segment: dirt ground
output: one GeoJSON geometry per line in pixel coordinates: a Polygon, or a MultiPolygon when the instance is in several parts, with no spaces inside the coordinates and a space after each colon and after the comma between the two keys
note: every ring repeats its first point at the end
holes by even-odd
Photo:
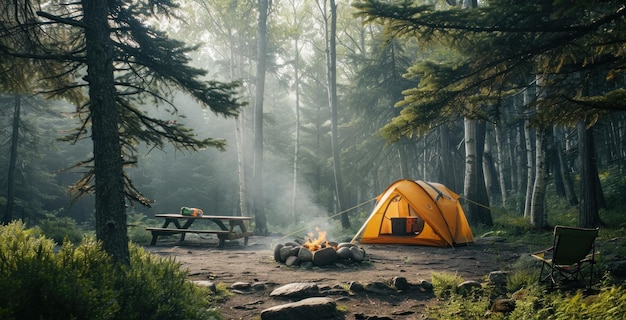
{"type": "MultiPolygon", "coordinates": [[[[252,290],[234,295],[219,305],[221,313],[225,319],[260,319],[261,311],[273,306],[290,302],[269,297],[270,292],[276,287],[293,282],[314,282],[321,286],[345,285],[353,281],[364,283],[379,281],[388,282],[395,277],[405,277],[411,285],[424,279],[431,281],[431,272],[442,272],[460,275],[463,279],[481,281],[492,271],[505,270],[522,255],[527,254],[528,248],[513,247],[501,241],[478,241],[470,245],[452,248],[394,245],[359,245],[366,251],[366,263],[340,268],[335,266],[308,270],[288,267],[274,261],[273,252],[276,244],[288,242],[284,239],[265,237],[251,237],[247,246],[241,241],[228,241],[222,249],[217,246],[217,239],[188,235],[184,243],[177,242],[175,238],[159,240],[156,246],[145,247],[148,251],[163,256],[172,257],[188,269],[191,280],[208,280],[229,286],[236,282],[265,283],[265,290],[252,290]]],[[[435,301],[432,292],[413,290],[392,296],[372,293],[363,293],[347,296],[335,296],[338,305],[346,309],[345,319],[425,319],[422,312],[427,305],[435,301]]]]}

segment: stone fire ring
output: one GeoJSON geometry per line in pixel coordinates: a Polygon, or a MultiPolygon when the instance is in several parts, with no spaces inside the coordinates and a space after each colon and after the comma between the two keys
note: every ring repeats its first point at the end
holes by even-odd
{"type": "Polygon", "coordinates": [[[338,263],[348,264],[353,263],[362,263],[365,259],[365,250],[350,243],[335,243],[329,242],[329,246],[318,250],[312,251],[295,242],[288,242],[284,244],[277,244],[274,249],[274,257],[275,261],[291,267],[300,267],[305,268],[326,266],[338,263]]]}

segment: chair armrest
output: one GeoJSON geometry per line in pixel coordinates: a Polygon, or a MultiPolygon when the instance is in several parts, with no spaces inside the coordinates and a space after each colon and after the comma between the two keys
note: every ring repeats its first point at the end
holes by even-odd
{"type": "Polygon", "coordinates": [[[554,250],[554,246],[553,246],[546,249],[531,253],[531,256],[541,260],[544,259],[545,254],[554,250]]]}

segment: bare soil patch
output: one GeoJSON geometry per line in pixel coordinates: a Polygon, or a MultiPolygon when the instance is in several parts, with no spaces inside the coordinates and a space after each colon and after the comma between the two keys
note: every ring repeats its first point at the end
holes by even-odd
{"type": "MultiPolygon", "coordinates": [[[[270,237],[251,237],[247,246],[241,241],[228,241],[222,249],[217,246],[217,239],[200,238],[190,235],[184,243],[177,243],[176,238],[159,240],[156,246],[149,246],[145,249],[157,255],[173,258],[189,271],[189,277],[193,280],[209,280],[229,286],[236,282],[265,283],[266,290],[255,290],[234,295],[219,305],[222,314],[225,319],[260,319],[261,310],[289,302],[269,297],[270,292],[278,286],[296,282],[314,282],[321,286],[346,285],[353,281],[363,283],[378,281],[388,282],[395,277],[404,277],[412,284],[424,279],[430,281],[432,272],[442,272],[459,275],[465,279],[481,281],[492,271],[505,270],[522,255],[528,252],[526,248],[495,241],[481,241],[465,246],[450,248],[396,245],[359,245],[366,251],[366,263],[341,268],[336,266],[309,269],[293,268],[275,262],[273,256],[274,246],[284,240],[270,237]]],[[[345,319],[373,319],[386,317],[390,319],[424,319],[422,312],[428,304],[436,302],[432,292],[415,290],[391,295],[364,293],[346,296],[336,296],[337,304],[346,309],[345,319]]]]}

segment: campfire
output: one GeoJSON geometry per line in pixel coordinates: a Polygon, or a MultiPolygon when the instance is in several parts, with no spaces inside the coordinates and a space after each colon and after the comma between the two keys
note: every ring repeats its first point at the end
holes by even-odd
{"type": "Polygon", "coordinates": [[[310,268],[316,266],[326,266],[336,264],[347,265],[356,263],[361,264],[365,259],[365,250],[350,243],[339,243],[326,240],[327,233],[316,228],[318,234],[316,238],[313,232],[309,233],[306,241],[302,239],[295,239],[294,241],[276,245],[274,252],[274,258],[276,262],[283,263],[291,267],[295,267],[310,268]]]}
{"type": "Polygon", "coordinates": [[[302,244],[302,247],[306,248],[311,251],[317,251],[324,248],[329,247],[333,247],[336,251],[338,248],[338,243],[332,242],[328,242],[326,239],[326,232],[318,229],[320,228],[315,228],[318,233],[318,238],[312,239],[314,235],[313,231],[308,234],[308,238],[306,242],[302,244]]]}

